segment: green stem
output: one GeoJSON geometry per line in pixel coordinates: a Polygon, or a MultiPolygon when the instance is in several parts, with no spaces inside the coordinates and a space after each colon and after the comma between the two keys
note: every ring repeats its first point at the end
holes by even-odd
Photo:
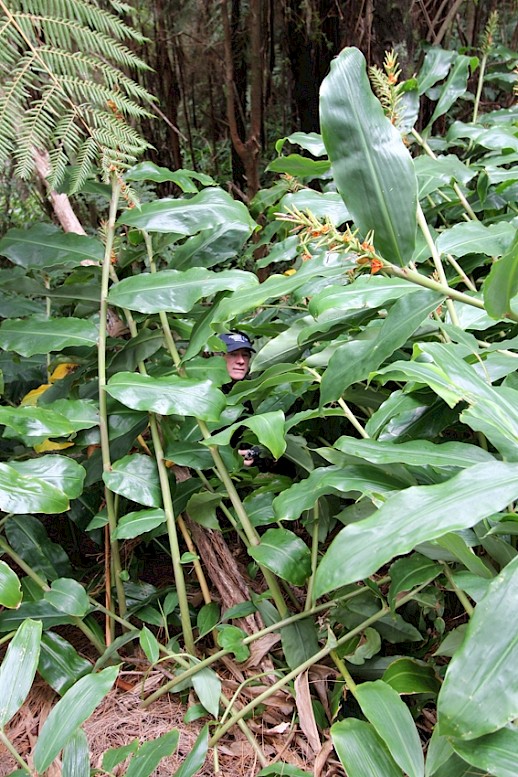
{"type": "MultiPolygon", "coordinates": [[[[369,435],[352,412],[346,402],[341,397],[337,400],[344,413],[345,417],[349,420],[352,425],[358,432],[362,438],[369,439],[369,435]]],[[[321,375],[314,369],[306,365],[302,365],[303,369],[313,375],[319,384],[321,383],[322,379],[321,375]]]]}
{"type": "MultiPolygon", "coordinates": [[[[102,270],[99,333],[98,359],[99,403],[99,422],[103,472],[108,474],[111,470],[106,387],[106,354],[108,294],[112,252],[115,232],[115,224],[120,192],[120,183],[115,178],[112,183],[112,194],[110,202],[109,215],[106,231],[106,242],[102,270]]],[[[109,532],[110,549],[118,601],[119,613],[123,616],[127,609],[123,584],[121,575],[122,571],[118,541],[113,537],[117,527],[117,520],[114,507],[112,492],[105,486],[105,494],[109,532]]],[[[113,632],[113,623],[109,627],[113,632]]]]}
{"type": "Polygon", "coordinates": [[[477,287],[473,282],[466,274],[463,269],[454,258],[451,254],[445,254],[448,261],[458,274],[468,288],[473,292],[477,292],[477,287]]]}
{"type": "Polygon", "coordinates": [[[319,504],[318,499],[314,505],[313,512],[312,538],[311,555],[311,574],[308,582],[306,600],[304,610],[306,612],[311,609],[313,602],[313,592],[314,582],[318,561],[318,549],[319,543],[318,539],[319,535],[319,504]]]}
{"type": "Polygon", "coordinates": [[[339,657],[337,653],[333,650],[330,655],[333,661],[337,667],[345,682],[346,686],[353,696],[357,699],[357,686],[346,666],[344,661],[339,657]]]}
{"type": "MultiPolygon", "coordinates": [[[[417,211],[417,217],[418,223],[431,252],[438,277],[442,285],[449,288],[449,286],[438,250],[431,234],[422,209],[418,202],[417,211]]],[[[446,303],[453,325],[459,326],[459,320],[454,305],[453,300],[448,297],[446,303]]]]}
{"type": "Polygon", "coordinates": [[[444,571],[444,573],[457,597],[463,606],[465,610],[469,617],[473,616],[474,608],[467,596],[461,589],[459,589],[454,580],[451,571],[448,566],[444,561],[442,564],[444,571]]]}
{"type": "Polygon", "coordinates": [[[180,551],[176,526],[172,497],[167,469],[164,462],[164,454],[155,415],[150,413],[150,426],[160,482],[169,541],[176,588],[178,597],[182,629],[186,650],[190,653],[195,654],[195,647],[191,623],[183,569],[180,560],[180,551]]]}
{"type": "Polygon", "coordinates": [[[0,731],[0,741],[3,745],[24,771],[31,775],[36,774],[29,767],[14,747],[8,738],[5,734],[1,728],[0,731]]]}
{"type": "Polygon", "coordinates": [[[476,123],[478,116],[478,111],[482,92],[485,73],[487,61],[487,55],[488,54],[484,53],[480,65],[479,76],[477,85],[477,89],[475,97],[472,122],[476,123]]]}

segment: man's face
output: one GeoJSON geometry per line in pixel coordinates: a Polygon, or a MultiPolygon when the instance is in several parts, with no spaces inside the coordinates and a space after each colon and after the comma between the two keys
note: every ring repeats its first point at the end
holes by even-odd
{"type": "Polygon", "coordinates": [[[233,380],[241,380],[247,375],[251,356],[251,352],[247,348],[242,348],[229,353],[224,353],[223,355],[225,359],[228,373],[233,380]]]}

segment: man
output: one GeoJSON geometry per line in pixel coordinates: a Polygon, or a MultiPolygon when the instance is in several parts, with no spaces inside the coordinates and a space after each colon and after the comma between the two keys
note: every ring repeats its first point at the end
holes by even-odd
{"type": "MultiPolygon", "coordinates": [[[[228,373],[233,382],[245,379],[249,371],[251,356],[255,351],[251,341],[246,334],[238,331],[233,331],[227,334],[222,334],[218,336],[226,347],[226,352],[220,353],[225,359],[228,373]]],[[[274,464],[273,460],[262,446],[252,446],[242,442],[237,451],[243,458],[244,466],[257,466],[260,471],[269,471],[274,464]]]]}

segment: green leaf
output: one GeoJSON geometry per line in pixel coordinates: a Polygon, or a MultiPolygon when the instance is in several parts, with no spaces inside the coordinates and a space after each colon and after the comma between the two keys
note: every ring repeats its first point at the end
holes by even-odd
{"type": "Polygon", "coordinates": [[[283,579],[297,586],[302,586],[311,573],[311,552],[305,542],[294,533],[286,529],[268,529],[262,537],[259,545],[250,546],[248,550],[249,555],[262,566],[267,568],[283,579]]]}
{"type": "Polygon", "coordinates": [[[191,416],[207,421],[218,421],[222,411],[226,404],[224,394],[214,386],[210,380],[198,381],[176,376],[171,376],[156,378],[146,375],[139,375],[131,373],[119,373],[111,378],[106,389],[110,395],[130,408],[137,410],[146,410],[165,415],[177,414],[191,416]]]}
{"type": "Polygon", "coordinates": [[[194,192],[198,191],[196,187],[192,184],[192,180],[198,181],[205,186],[210,186],[214,184],[214,180],[208,175],[189,170],[180,169],[172,171],[167,168],[159,166],[147,160],[130,168],[125,174],[125,179],[132,181],[148,181],[163,182],[170,181],[177,184],[183,191],[194,192]],[[191,187],[188,186],[188,182],[191,182],[191,187]]]}
{"type": "Polygon", "coordinates": [[[410,552],[420,543],[435,539],[449,532],[468,528],[507,505],[518,496],[518,465],[500,462],[473,465],[442,484],[427,486],[415,486],[402,491],[391,498],[371,517],[345,527],[339,533],[324,556],[317,570],[315,582],[315,597],[342,586],[366,578],[395,556],[410,552]]]}
{"type": "Polygon", "coordinates": [[[70,499],[74,499],[80,496],[83,490],[83,484],[86,474],[84,467],[71,458],[57,454],[53,454],[23,461],[10,461],[9,466],[24,476],[43,480],[65,494],[70,499]]]}
{"type": "Polygon", "coordinates": [[[120,747],[110,749],[104,752],[102,759],[102,768],[107,772],[113,772],[117,766],[121,763],[130,755],[136,752],[139,747],[139,743],[136,738],[129,743],[120,747]]]}
{"type": "Polygon", "coordinates": [[[478,463],[495,461],[494,456],[481,448],[470,444],[458,442],[449,442],[438,444],[424,440],[396,443],[367,439],[359,439],[343,436],[334,443],[333,447],[345,453],[368,461],[375,464],[403,463],[411,466],[452,467],[466,468],[478,463]]]}
{"type": "Polygon", "coordinates": [[[302,212],[309,211],[319,219],[328,218],[334,225],[338,226],[351,219],[351,218],[340,195],[335,192],[320,192],[309,189],[302,189],[295,192],[290,192],[283,197],[278,206],[278,211],[282,212],[295,207],[302,212]]]}
{"type": "Polygon", "coordinates": [[[392,662],[383,675],[383,681],[389,685],[397,692],[403,694],[430,693],[435,694],[440,690],[440,683],[431,665],[427,665],[414,659],[406,658],[401,658],[392,662]]]}
{"type": "Polygon", "coordinates": [[[70,624],[74,622],[72,617],[60,613],[46,601],[38,601],[34,602],[23,602],[17,610],[6,610],[0,613],[0,632],[8,632],[18,628],[26,619],[30,619],[41,621],[45,630],[58,625],[70,624]]]}
{"type": "Polygon", "coordinates": [[[121,517],[118,522],[118,525],[112,536],[116,539],[131,539],[153,530],[165,522],[165,514],[162,508],[131,512],[121,517]]]}
{"type": "Polygon", "coordinates": [[[311,180],[322,176],[330,170],[330,162],[327,160],[315,160],[310,158],[304,157],[299,154],[290,154],[285,156],[281,156],[275,159],[267,166],[266,171],[281,173],[286,173],[296,178],[307,179],[311,180]]]}
{"type": "Polygon", "coordinates": [[[204,764],[208,749],[209,733],[208,726],[204,726],[200,732],[193,747],[179,768],[172,777],[193,777],[201,768],[204,764]]]}
{"type": "Polygon", "coordinates": [[[511,309],[511,300],[518,292],[518,235],[508,250],[502,258],[493,264],[489,274],[484,281],[484,304],[489,315],[497,320],[503,318],[511,309]]]}
{"type": "Polygon", "coordinates": [[[189,499],[186,509],[189,516],[192,520],[208,529],[221,530],[217,516],[217,509],[221,503],[221,495],[216,493],[206,492],[194,493],[189,499]]]}
{"type": "Polygon", "coordinates": [[[370,465],[351,465],[345,469],[341,466],[320,467],[311,472],[308,478],[297,483],[279,494],[273,501],[274,512],[277,519],[282,521],[298,519],[302,512],[313,507],[317,499],[327,494],[346,494],[350,492],[358,492],[369,495],[387,494],[405,487],[407,483],[391,475],[390,471],[370,465]]]}
{"type": "Polygon", "coordinates": [[[164,734],[152,741],[147,741],[140,745],[137,751],[133,756],[125,773],[125,777],[149,777],[157,768],[161,760],[170,755],[176,750],[179,739],[179,733],[178,729],[174,729],[164,734]]]}
{"type": "Polygon", "coordinates": [[[134,227],[151,232],[172,233],[181,236],[188,236],[205,229],[209,229],[221,224],[235,221],[247,224],[251,234],[256,226],[244,204],[234,199],[227,193],[219,188],[208,188],[189,199],[162,199],[142,204],[139,208],[124,211],[116,223],[134,227]]]}
{"type": "Polygon", "coordinates": [[[318,652],[319,648],[318,638],[315,621],[311,618],[305,618],[296,621],[289,625],[281,628],[281,639],[284,656],[290,669],[294,669],[299,666],[318,652]]]}
{"type": "Polygon", "coordinates": [[[243,291],[257,288],[258,279],[250,273],[239,270],[233,270],[214,272],[204,268],[194,267],[186,271],[172,270],[164,270],[158,273],[144,274],[128,278],[113,286],[109,295],[109,304],[144,313],[175,312],[189,312],[200,299],[209,297],[223,290],[243,291]]]}
{"type": "Polygon", "coordinates": [[[421,96],[439,81],[443,80],[447,75],[450,69],[451,64],[455,60],[457,55],[455,51],[445,50],[433,45],[426,53],[422,67],[418,77],[418,90],[421,96]]]}
{"type": "Polygon", "coordinates": [[[349,777],[362,777],[378,775],[385,777],[401,777],[401,770],[391,756],[385,744],[372,725],[354,718],[348,718],[332,725],[330,732],[333,744],[336,752],[349,777]]]}
{"type": "Polygon", "coordinates": [[[45,408],[26,406],[12,408],[8,407],[0,407],[0,423],[14,429],[17,435],[35,438],[34,444],[49,437],[57,437],[68,436],[75,431],[73,424],[63,415],[45,408]]]}
{"type": "Polygon", "coordinates": [[[435,579],[442,571],[442,567],[433,561],[417,553],[413,553],[410,557],[399,559],[390,566],[390,576],[391,580],[388,597],[388,603],[393,609],[397,601],[398,596],[411,590],[416,586],[428,581],[435,579]]]}
{"type": "Polygon", "coordinates": [[[77,681],[54,706],[41,729],[33,752],[34,766],[38,772],[44,772],[66,744],[74,732],[93,712],[110,690],[117,676],[119,667],[107,667],[97,674],[90,674],[77,681]]]}
{"type": "Polygon", "coordinates": [[[458,181],[464,184],[468,183],[476,175],[476,171],[464,164],[454,154],[433,158],[423,155],[414,159],[414,164],[419,186],[419,198],[421,199],[445,185],[449,185],[452,181],[458,181]]]}
{"type": "Polygon", "coordinates": [[[72,575],[72,569],[67,555],[60,545],[50,540],[41,521],[29,515],[22,515],[10,517],[6,524],[6,537],[13,548],[33,570],[46,579],[54,580],[58,578],[72,575]]]}
{"type": "Polygon", "coordinates": [[[20,265],[26,269],[47,269],[61,265],[71,267],[78,266],[85,259],[101,263],[104,253],[104,248],[101,242],[94,238],[76,234],[71,232],[66,233],[49,224],[42,223],[25,230],[19,229],[10,229],[0,241],[0,255],[5,256],[16,265],[20,265]]]}
{"type": "Polygon", "coordinates": [[[331,72],[322,83],[320,94],[320,114],[323,139],[331,161],[335,183],[364,238],[370,230],[374,230],[374,246],[388,260],[403,267],[412,257],[415,243],[416,229],[417,183],[410,154],[404,145],[399,133],[384,114],[380,102],[373,96],[367,76],[364,57],[356,48],[346,48],[332,61],[331,72]]]}
{"type": "Polygon", "coordinates": [[[110,490],[140,504],[152,507],[161,507],[161,493],[158,473],[155,460],[143,454],[131,454],[113,463],[111,472],[103,472],[103,480],[110,490]]]}
{"type": "Polygon", "coordinates": [[[74,579],[61,578],[52,582],[50,591],[46,591],[44,595],[45,600],[58,610],[72,616],[83,617],[89,609],[89,603],[88,596],[84,588],[74,579]]]}
{"type": "Polygon", "coordinates": [[[281,762],[277,762],[265,767],[258,773],[257,777],[312,777],[312,773],[303,770],[292,764],[281,762]]]}
{"type": "Polygon", "coordinates": [[[214,228],[204,230],[189,238],[181,245],[176,248],[170,269],[185,270],[194,265],[198,268],[208,268],[237,257],[250,234],[249,226],[241,222],[235,222],[221,224],[214,228]]]}
{"type": "Polygon", "coordinates": [[[160,648],[158,641],[151,631],[145,626],[140,630],[139,642],[141,647],[150,663],[154,664],[159,660],[160,648]]]}
{"type": "Polygon", "coordinates": [[[249,657],[250,652],[247,646],[243,644],[243,640],[246,636],[245,632],[241,629],[232,625],[220,625],[218,628],[218,643],[221,647],[234,653],[235,657],[237,661],[244,661],[249,657]]]}
{"type": "Polygon", "coordinates": [[[7,464],[0,463],[0,509],[7,513],[21,514],[26,513],[38,513],[53,514],[65,512],[69,507],[69,502],[67,497],[64,493],[53,486],[48,484],[44,480],[35,478],[29,475],[21,475],[14,468],[7,464]]]}
{"type": "Polygon", "coordinates": [[[62,777],[90,777],[90,755],[87,737],[82,729],[78,728],[72,735],[64,747],[62,761],[62,777]]]}
{"type": "Polygon", "coordinates": [[[451,254],[457,257],[461,257],[473,253],[484,254],[488,256],[500,256],[509,250],[516,234],[516,228],[509,223],[503,222],[487,226],[479,222],[470,221],[457,224],[441,233],[437,240],[437,249],[442,253],[451,254]]]}
{"type": "Polygon", "coordinates": [[[328,367],[323,374],[321,385],[321,403],[325,404],[338,399],[345,390],[354,383],[365,379],[399,348],[406,343],[408,339],[428,316],[441,303],[441,296],[427,290],[410,295],[406,295],[394,303],[382,324],[365,330],[365,339],[353,339],[338,348],[330,358],[328,367]]]}
{"type": "Polygon", "coordinates": [[[518,601],[518,558],[514,558],[489,585],[489,591],[477,605],[468,626],[465,639],[460,649],[450,662],[438,702],[438,721],[441,734],[472,740],[500,729],[518,716],[518,687],[515,679],[514,664],[518,658],[518,636],[515,630],[509,628],[509,615],[518,601]],[[480,709],[484,709],[484,716],[477,714],[480,709]]]}
{"type": "Polygon", "coordinates": [[[98,338],[98,327],[89,321],[70,317],[64,318],[43,318],[32,316],[25,319],[10,319],[3,322],[0,327],[0,347],[8,351],[14,351],[23,356],[28,357],[38,354],[46,354],[53,351],[60,351],[68,347],[87,347],[96,345],[98,338]]]}
{"type": "Polygon", "coordinates": [[[16,574],[5,561],[0,560],[0,605],[12,609],[16,609],[22,601],[22,596],[20,580],[16,574]]]}
{"type": "Polygon", "coordinates": [[[62,695],[79,679],[92,671],[92,666],[89,661],[81,657],[69,642],[51,630],[43,632],[41,640],[41,648],[38,666],[38,672],[49,685],[58,693],[62,695]]]}
{"type": "MultiPolygon", "coordinates": [[[[219,709],[222,685],[221,681],[216,673],[210,667],[206,667],[198,671],[192,678],[193,687],[201,703],[205,709],[217,719],[219,716],[219,709]]],[[[238,654],[244,647],[241,643],[241,648],[238,648],[238,654]]],[[[239,660],[236,654],[236,659],[239,660]]]]}
{"type": "Polygon", "coordinates": [[[469,69],[471,58],[463,55],[457,55],[452,68],[446,81],[441,90],[441,93],[428,126],[431,127],[435,120],[447,112],[456,100],[466,92],[469,69]]]}
{"type": "Polygon", "coordinates": [[[420,739],[410,711],[393,688],[380,680],[374,682],[365,682],[357,686],[357,699],[364,715],[373,726],[377,733],[385,743],[393,759],[409,777],[424,777],[424,759],[420,739]]]}
{"type": "Polygon", "coordinates": [[[203,444],[208,446],[215,445],[228,445],[236,429],[242,426],[248,427],[256,436],[260,444],[268,448],[272,454],[277,460],[284,452],[286,448],[286,441],[284,435],[284,423],[285,419],[283,411],[277,410],[244,419],[203,441],[203,444]]]}
{"type": "Polygon", "coordinates": [[[324,156],[326,153],[325,147],[322,141],[321,135],[315,132],[306,133],[304,132],[295,132],[286,137],[278,139],[275,144],[275,149],[278,154],[280,154],[286,142],[299,145],[302,148],[310,152],[311,156],[319,157],[324,156]]]}
{"type": "Polygon", "coordinates": [[[378,275],[370,276],[361,275],[352,282],[344,286],[330,285],[311,298],[309,305],[309,311],[316,318],[328,311],[337,309],[344,310],[368,308],[375,309],[383,307],[386,302],[417,292],[419,289],[411,282],[391,277],[387,278],[378,275]]]}
{"type": "Polygon", "coordinates": [[[31,688],[38,664],[42,623],[27,619],[21,625],[12,639],[0,667],[0,727],[4,728],[9,721],[22,706],[31,688]]]}
{"type": "Polygon", "coordinates": [[[205,604],[199,611],[197,615],[197,626],[200,637],[212,631],[220,619],[220,609],[218,604],[212,601],[211,603],[205,604]]]}
{"type": "Polygon", "coordinates": [[[515,727],[506,727],[498,731],[467,742],[460,739],[449,739],[453,749],[466,761],[476,767],[497,777],[516,777],[518,746],[518,732],[515,727]]]}

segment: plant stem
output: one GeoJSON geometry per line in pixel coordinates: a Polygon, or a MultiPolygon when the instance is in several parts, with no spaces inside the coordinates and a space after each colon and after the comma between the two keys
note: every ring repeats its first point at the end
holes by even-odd
{"type": "MultiPolygon", "coordinates": [[[[353,426],[364,439],[369,439],[369,435],[352,412],[346,402],[345,402],[341,396],[337,401],[344,412],[344,414],[353,426]]],[[[306,365],[302,365],[304,369],[313,375],[320,384],[323,379],[318,372],[312,368],[306,365]]]]}
{"type": "Polygon", "coordinates": [[[24,771],[31,775],[36,774],[29,767],[14,747],[2,729],[0,729],[0,741],[3,745],[24,771]]]}
{"type": "Polygon", "coordinates": [[[311,573],[308,582],[306,598],[304,610],[306,612],[311,609],[311,605],[313,604],[313,592],[314,582],[318,561],[318,554],[319,518],[319,503],[318,499],[314,505],[313,512],[312,539],[311,554],[311,573]]]}
{"type": "Polygon", "coordinates": [[[476,94],[475,96],[473,114],[472,122],[476,123],[478,116],[478,111],[482,92],[485,73],[487,62],[487,53],[484,53],[481,60],[476,94]]]}
{"type": "Polygon", "coordinates": [[[446,562],[442,562],[444,573],[457,597],[463,606],[465,610],[469,617],[473,616],[474,609],[467,596],[461,589],[459,589],[454,580],[451,571],[446,562]]]}
{"type": "Polygon", "coordinates": [[[346,666],[344,661],[339,657],[337,653],[333,650],[330,655],[338,669],[344,680],[347,688],[353,695],[357,699],[357,694],[356,692],[357,686],[346,666]]]}
{"type": "MultiPolygon", "coordinates": [[[[418,202],[417,211],[417,220],[429,248],[431,252],[438,277],[442,285],[449,288],[449,286],[442,263],[440,256],[432,236],[422,209],[418,202]]],[[[459,321],[452,298],[447,298],[446,303],[451,319],[454,325],[459,326],[459,321]]]]}
{"type": "MultiPolygon", "coordinates": [[[[108,474],[111,470],[106,387],[106,349],[107,327],[107,301],[115,227],[115,223],[121,187],[119,181],[114,178],[112,182],[112,194],[110,202],[109,215],[106,231],[106,242],[102,270],[98,356],[99,408],[100,418],[99,422],[103,472],[108,474]]],[[[125,614],[127,609],[123,584],[121,576],[122,569],[118,541],[113,537],[117,524],[112,492],[105,485],[105,494],[110,540],[111,559],[118,600],[118,607],[121,617],[125,614]]],[[[112,622],[109,628],[113,635],[114,628],[112,622]]]]}

